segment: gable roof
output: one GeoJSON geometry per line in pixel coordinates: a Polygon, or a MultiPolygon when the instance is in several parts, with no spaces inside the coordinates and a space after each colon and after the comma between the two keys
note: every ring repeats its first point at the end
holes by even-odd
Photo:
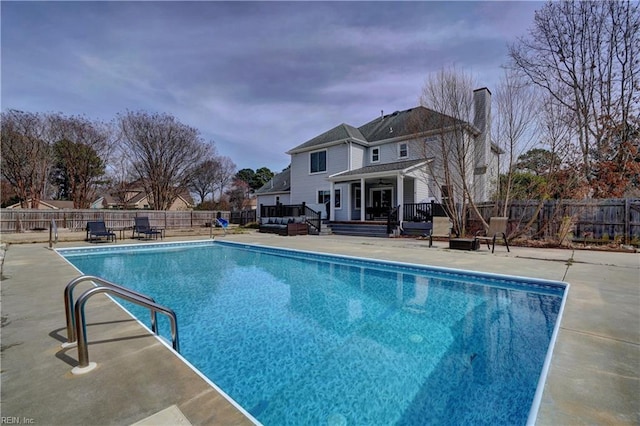
{"type": "Polygon", "coordinates": [[[270,181],[263,185],[262,187],[255,191],[255,195],[263,195],[273,193],[279,193],[286,192],[290,191],[291,186],[290,173],[290,168],[287,169],[271,178],[270,181]]]}
{"type": "Polygon", "coordinates": [[[347,141],[359,142],[365,145],[391,139],[407,137],[459,125],[465,126],[474,133],[479,133],[472,125],[461,120],[437,112],[422,106],[418,106],[403,111],[399,111],[376,118],[357,128],[347,124],[343,123],[303,143],[288,151],[287,154],[292,154],[330,146],[347,141]]]}
{"type": "Polygon", "coordinates": [[[402,111],[398,111],[375,119],[363,125],[359,129],[368,142],[375,142],[393,138],[404,137],[450,127],[454,125],[463,125],[468,124],[463,121],[437,112],[422,106],[419,106],[402,111]]]}
{"type": "Polygon", "coordinates": [[[305,151],[311,148],[319,148],[340,143],[347,140],[354,140],[366,143],[367,141],[360,131],[360,130],[348,124],[343,123],[288,151],[287,154],[292,154],[298,152],[305,151]]]}
{"type": "Polygon", "coordinates": [[[329,177],[329,180],[334,182],[343,180],[345,178],[365,177],[363,176],[372,177],[379,173],[387,174],[390,172],[395,172],[408,171],[428,163],[433,159],[416,159],[414,160],[409,160],[390,163],[379,164],[366,166],[358,169],[338,173],[329,177]]]}
{"type": "MultiPolygon", "coordinates": [[[[74,209],[74,202],[66,200],[43,200],[39,200],[40,209],[46,208],[55,210],[64,209],[74,209]]],[[[21,209],[21,203],[19,202],[12,205],[5,207],[8,209],[21,209]]],[[[32,202],[32,198],[28,198],[27,201],[29,204],[32,202]]]]}

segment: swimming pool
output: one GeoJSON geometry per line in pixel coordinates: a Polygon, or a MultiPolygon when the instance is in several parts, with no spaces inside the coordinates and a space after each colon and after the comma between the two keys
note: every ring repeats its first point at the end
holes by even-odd
{"type": "MultiPolygon", "coordinates": [[[[58,250],[83,273],[96,275],[149,295],[175,310],[179,321],[181,354],[194,366],[264,425],[296,424],[526,424],[544,368],[556,330],[566,288],[564,283],[477,273],[270,248],[225,242],[200,242],[58,250]]],[[[121,303],[144,323],[148,322],[148,312],[125,302],[121,303]]],[[[169,336],[168,325],[161,322],[162,335],[169,336]]]]}

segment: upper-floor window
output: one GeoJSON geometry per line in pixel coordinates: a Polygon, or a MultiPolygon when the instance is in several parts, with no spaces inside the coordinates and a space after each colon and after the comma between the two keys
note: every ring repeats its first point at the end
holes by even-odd
{"type": "Polygon", "coordinates": [[[326,150],[322,150],[324,151],[319,151],[310,153],[310,173],[326,172],[327,168],[326,161],[326,150]]]}
{"type": "Polygon", "coordinates": [[[372,148],[371,153],[371,162],[378,162],[380,159],[380,149],[378,148],[372,148]]]}
{"type": "Polygon", "coordinates": [[[398,157],[400,158],[404,158],[408,157],[408,144],[406,143],[402,143],[398,144],[398,157]]]}

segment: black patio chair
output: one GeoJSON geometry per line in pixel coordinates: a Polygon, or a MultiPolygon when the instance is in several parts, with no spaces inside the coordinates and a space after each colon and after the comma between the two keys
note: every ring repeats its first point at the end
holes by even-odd
{"type": "Polygon", "coordinates": [[[164,229],[150,226],[148,217],[134,217],[135,224],[134,225],[132,238],[136,238],[136,234],[139,239],[143,235],[148,239],[152,237],[157,239],[159,234],[161,240],[164,236],[164,229]]]}
{"type": "Polygon", "coordinates": [[[107,241],[111,241],[116,242],[116,234],[107,228],[104,221],[89,221],[86,226],[87,238],[86,238],[88,242],[98,241],[102,238],[106,238],[107,241]]]}

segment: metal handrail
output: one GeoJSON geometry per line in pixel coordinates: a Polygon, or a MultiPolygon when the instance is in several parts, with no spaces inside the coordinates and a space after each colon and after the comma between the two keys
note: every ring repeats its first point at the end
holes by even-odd
{"type": "Polygon", "coordinates": [[[90,365],[89,360],[86,327],[85,312],[84,308],[87,301],[92,295],[100,293],[108,293],[145,307],[154,312],[159,312],[168,316],[171,324],[172,348],[179,352],[177,320],[175,312],[171,309],[150,301],[146,298],[140,297],[128,291],[112,287],[101,286],[90,289],[84,292],[78,299],[74,308],[74,313],[77,320],[75,326],[78,343],[78,359],[79,365],[71,371],[75,374],[82,374],[91,370],[95,365],[90,365]]]}
{"type": "Polygon", "coordinates": [[[55,221],[55,219],[51,219],[51,222],[49,231],[49,248],[53,248],[53,244],[57,244],[58,242],[58,232],[57,225],[55,221]]]}
{"type": "MultiPolygon", "coordinates": [[[[63,346],[69,346],[76,341],[75,326],[75,320],[73,298],[73,291],[76,286],[82,282],[87,281],[92,281],[96,285],[114,288],[148,300],[155,303],[154,299],[141,293],[135,291],[110,282],[99,277],[88,275],[82,275],[69,282],[65,288],[64,293],[65,313],[66,317],[67,341],[63,346]]],[[[157,333],[157,319],[156,314],[153,310],[151,313],[151,328],[154,333],[157,333]]]]}

